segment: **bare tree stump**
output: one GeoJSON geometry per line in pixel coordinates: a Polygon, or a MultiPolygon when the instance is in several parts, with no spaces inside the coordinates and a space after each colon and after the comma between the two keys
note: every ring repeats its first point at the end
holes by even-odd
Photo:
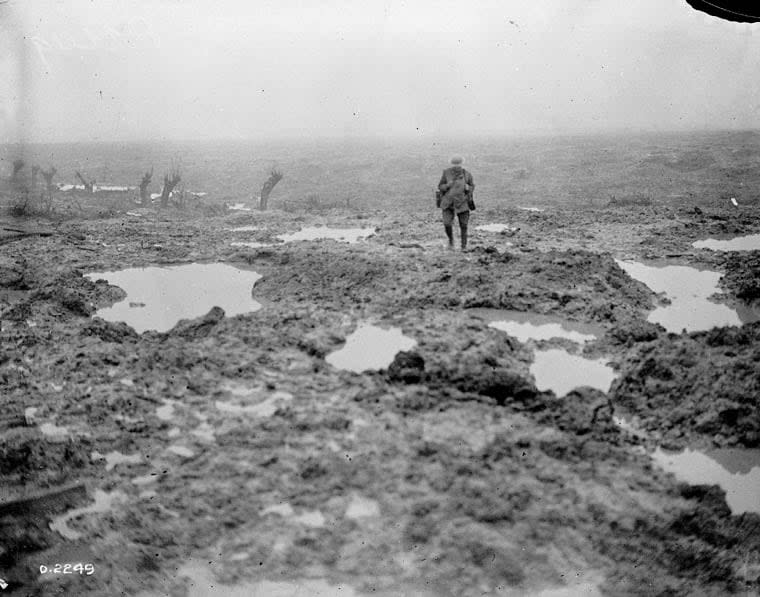
{"type": "Polygon", "coordinates": [[[268,206],[268,199],[274,187],[284,176],[281,172],[274,168],[271,172],[269,177],[262,187],[260,195],[260,210],[266,210],[268,206]]]}
{"type": "Polygon", "coordinates": [[[19,174],[25,163],[22,159],[15,159],[13,162],[13,171],[11,176],[11,180],[15,181],[19,174]]]}
{"type": "Polygon", "coordinates": [[[148,191],[148,187],[152,180],[153,172],[153,168],[152,166],[150,172],[146,172],[143,176],[139,186],[140,198],[140,202],[144,205],[148,204],[150,199],[148,191]]]}
{"type": "Polygon", "coordinates": [[[160,202],[160,206],[163,208],[167,207],[171,193],[176,186],[181,180],[180,171],[178,167],[174,167],[170,173],[166,173],[164,177],[164,182],[160,202]]]}
{"type": "Polygon", "coordinates": [[[53,195],[55,187],[52,182],[53,178],[57,172],[56,168],[51,166],[48,171],[44,170],[40,170],[41,173],[45,182],[45,201],[47,213],[48,212],[52,211],[53,195]]]}
{"type": "Polygon", "coordinates": [[[87,181],[79,171],[75,172],[76,177],[80,180],[84,187],[86,192],[93,193],[94,191],[95,180],[87,181]]]}

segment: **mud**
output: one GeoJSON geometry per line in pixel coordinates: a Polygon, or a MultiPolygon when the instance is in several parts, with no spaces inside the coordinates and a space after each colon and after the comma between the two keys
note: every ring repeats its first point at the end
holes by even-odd
{"type": "Polygon", "coordinates": [[[732,512],[720,486],[685,483],[654,465],[648,453],[661,448],[757,447],[760,443],[758,375],[760,323],[673,334],[646,319],[660,299],[621,269],[617,260],[659,259],[727,272],[720,282],[727,303],[755,283],[756,252],[732,254],[690,250],[691,242],[717,233],[755,234],[759,215],[705,209],[701,215],[663,204],[604,208],[477,211],[478,223],[506,221],[518,229],[509,248],[494,246],[494,233],[474,232],[469,253],[441,251],[439,222],[422,212],[396,218],[380,212],[311,214],[232,212],[225,216],[161,213],[61,223],[53,236],[18,239],[6,245],[0,262],[1,380],[7,417],[0,419],[0,473],[4,475],[3,502],[40,490],[82,481],[89,499],[44,513],[0,513],[0,564],[11,595],[201,595],[198,584],[294,594],[295,586],[360,595],[568,595],[579,589],[602,595],[755,595],[760,587],[760,515],[732,512]],[[262,276],[250,290],[263,308],[235,314],[211,307],[167,331],[143,331],[95,315],[126,297],[126,292],[86,273],[193,263],[222,263],[255,271],[262,276]],[[538,384],[531,372],[538,351],[554,349],[609,362],[616,376],[609,390],[580,386],[562,397],[538,384]],[[384,329],[397,328],[416,342],[377,370],[357,373],[333,367],[326,361],[367,321],[384,329]],[[582,344],[556,337],[525,342],[466,312],[472,308],[507,309],[595,327],[599,332],[582,344]],[[307,225],[377,230],[357,244],[320,240],[251,248],[230,246],[236,226],[258,226],[255,241],[266,242],[307,225]],[[41,563],[92,561],[96,574],[40,578],[41,563]],[[614,416],[635,417],[643,432],[634,434],[615,424],[614,416]],[[112,467],[91,453],[141,456],[112,467]],[[68,513],[72,535],[63,538],[49,523],[68,513]],[[40,432],[45,422],[68,430],[63,442],[40,432]],[[101,493],[116,497],[106,512],[88,509],[101,493]],[[24,421],[27,408],[37,408],[32,426],[24,421]]]}

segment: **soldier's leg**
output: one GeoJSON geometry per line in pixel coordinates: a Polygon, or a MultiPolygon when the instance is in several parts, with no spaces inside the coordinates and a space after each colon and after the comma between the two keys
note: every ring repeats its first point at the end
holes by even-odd
{"type": "Polygon", "coordinates": [[[459,223],[460,227],[461,239],[461,246],[462,250],[466,249],[467,245],[468,235],[468,226],[470,213],[469,211],[465,211],[458,214],[459,223]]]}
{"type": "Polygon", "coordinates": [[[443,209],[442,212],[444,228],[446,235],[447,235],[449,248],[453,248],[453,227],[454,213],[453,209],[443,209]]]}

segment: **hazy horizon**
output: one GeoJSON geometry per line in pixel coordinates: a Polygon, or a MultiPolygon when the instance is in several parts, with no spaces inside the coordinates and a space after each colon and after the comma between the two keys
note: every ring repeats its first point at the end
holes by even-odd
{"type": "Polygon", "coordinates": [[[82,0],[22,2],[12,0],[0,5],[0,77],[8,83],[0,90],[0,142],[163,142],[234,141],[249,142],[416,139],[429,143],[456,138],[739,131],[760,129],[760,25],[730,23],[696,12],[684,0],[645,0],[633,6],[575,0],[558,5],[547,0],[529,4],[483,0],[466,6],[456,2],[402,1],[355,3],[339,0],[313,5],[291,0],[257,2],[255,6],[236,0],[217,5],[198,2],[119,0],[95,4],[82,0]]]}

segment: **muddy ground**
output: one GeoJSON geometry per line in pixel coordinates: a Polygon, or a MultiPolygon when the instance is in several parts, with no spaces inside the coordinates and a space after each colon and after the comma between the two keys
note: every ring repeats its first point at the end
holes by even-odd
{"type": "Polygon", "coordinates": [[[5,224],[52,232],[51,236],[0,239],[0,306],[2,313],[0,472],[4,480],[0,514],[0,574],[10,585],[3,595],[159,595],[254,594],[253,583],[324,583],[344,594],[473,596],[542,594],[665,595],[759,594],[760,588],[760,515],[732,515],[719,487],[683,485],[653,465],[647,453],[655,447],[760,447],[760,323],[673,335],[645,319],[659,298],[619,269],[614,258],[660,259],[724,270],[725,301],[758,299],[758,252],[730,254],[691,249],[691,241],[718,234],[746,234],[760,231],[760,208],[703,210],[610,204],[607,208],[476,211],[472,223],[503,222],[521,228],[512,236],[474,231],[469,253],[443,251],[438,216],[430,211],[399,215],[335,210],[319,216],[276,211],[210,215],[142,210],[143,215],[59,221],[4,220],[5,224]],[[229,318],[216,311],[164,333],[135,331],[93,316],[96,309],[124,298],[120,289],[82,277],[89,271],[218,260],[254,270],[263,276],[252,291],[262,310],[229,318]],[[608,393],[583,387],[562,398],[538,390],[529,371],[533,349],[467,313],[476,306],[545,313],[600,326],[605,335],[582,348],[584,355],[609,357],[619,374],[608,393]],[[324,361],[362,321],[401,328],[419,344],[384,371],[360,374],[337,370],[324,361]],[[274,235],[315,224],[377,228],[376,236],[356,244],[320,241],[251,248],[229,246],[236,238],[270,243],[274,235]],[[68,522],[78,537],[65,539],[49,523],[69,509],[91,505],[98,490],[113,498],[110,508],[68,522]],[[55,576],[38,571],[59,562],[91,562],[96,572],[55,576]],[[215,403],[260,404],[267,399],[276,407],[263,416],[222,410],[215,403]],[[635,417],[641,429],[632,434],[613,423],[613,416],[635,417]],[[97,457],[115,451],[137,457],[111,466],[97,457]],[[57,498],[7,504],[81,484],[57,498]],[[243,236],[226,230],[249,223],[263,228],[243,236]],[[57,436],[40,432],[46,422],[67,430],[57,436]],[[194,584],[217,584],[216,592],[200,592],[194,584]]]}

